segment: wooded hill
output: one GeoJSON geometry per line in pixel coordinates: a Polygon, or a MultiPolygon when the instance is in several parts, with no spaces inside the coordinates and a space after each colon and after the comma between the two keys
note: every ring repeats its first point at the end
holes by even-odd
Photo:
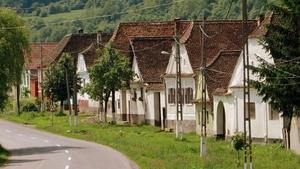
{"type": "MultiPolygon", "coordinates": [[[[106,32],[112,32],[119,22],[161,21],[166,21],[173,20],[174,17],[180,16],[182,20],[202,20],[204,14],[210,20],[219,19],[217,20],[232,19],[241,19],[242,0],[1,0],[0,6],[13,9],[25,19],[25,25],[29,27],[31,32],[31,42],[59,42],[64,35],[71,33],[76,33],[79,28],[83,28],[85,33],[95,32],[99,31],[106,32]]],[[[255,19],[258,14],[262,13],[266,14],[270,12],[266,10],[264,4],[276,2],[278,0],[248,0],[247,2],[249,19],[255,19]]]]}

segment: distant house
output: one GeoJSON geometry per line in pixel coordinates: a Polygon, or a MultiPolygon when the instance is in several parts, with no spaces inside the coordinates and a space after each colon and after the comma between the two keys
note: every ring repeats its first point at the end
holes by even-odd
{"type": "MultiPolygon", "coordinates": [[[[120,101],[118,101],[117,114],[116,114],[121,120],[128,121],[132,123],[140,123],[147,122],[154,125],[161,126],[165,124],[164,120],[167,114],[165,102],[164,85],[162,77],[168,64],[169,56],[160,54],[162,50],[168,50],[173,39],[175,28],[175,23],[172,21],[168,21],[164,22],[147,22],[125,23],[120,23],[115,30],[112,36],[111,40],[114,44],[114,48],[122,53],[131,60],[132,68],[140,77],[131,82],[129,90],[120,91],[120,101]]],[[[182,21],[180,25],[182,33],[188,25],[189,21],[182,21]]]]}
{"type": "MultiPolygon", "coordinates": [[[[78,54],[85,50],[89,47],[94,43],[97,43],[97,33],[83,33],[83,29],[82,31],[81,28],[77,34],[69,34],[63,37],[62,39],[44,61],[44,65],[55,64],[57,64],[61,56],[65,53],[69,54],[73,57],[74,61],[74,64],[77,65],[78,63],[78,54]]],[[[71,105],[73,101],[71,99],[71,105]]],[[[80,111],[80,106],[79,109],[80,111]]]]}
{"type": "MultiPolygon", "coordinates": [[[[85,84],[90,83],[89,75],[87,69],[92,66],[93,66],[95,60],[99,58],[98,54],[96,52],[97,48],[98,49],[102,50],[111,37],[111,34],[107,33],[98,32],[97,35],[97,41],[93,43],[85,49],[79,52],[78,55],[78,59],[77,72],[79,76],[82,80],[82,87],[86,86],[85,85],[85,84]]],[[[80,112],[98,112],[99,104],[99,102],[93,100],[89,98],[90,97],[86,94],[82,95],[81,94],[77,94],[78,103],[78,107],[80,112]]],[[[112,100],[108,101],[111,102],[111,101],[112,100]]]]}
{"type": "MultiPolygon", "coordinates": [[[[244,132],[244,93],[243,89],[244,85],[243,62],[243,54],[241,51],[240,54],[236,53],[232,53],[228,56],[222,56],[227,58],[226,60],[222,59],[219,62],[219,68],[213,68],[207,65],[207,72],[215,71],[213,74],[208,74],[207,83],[207,88],[209,88],[211,83],[215,84],[214,90],[210,92],[211,94],[213,108],[211,114],[211,116],[214,120],[209,129],[209,134],[222,138],[229,138],[237,132],[244,132]]],[[[281,130],[283,123],[280,113],[273,111],[268,103],[262,102],[262,98],[258,96],[256,89],[250,87],[250,99],[247,104],[250,104],[251,134],[253,141],[266,142],[282,139],[281,130]]],[[[248,40],[249,46],[249,63],[253,65],[258,65],[257,55],[271,63],[275,63],[267,52],[259,44],[259,37],[263,36],[266,32],[260,22],[264,18],[259,18],[259,26],[254,29],[249,29],[249,33],[251,33],[248,40]]],[[[251,74],[250,73],[250,79],[258,79],[251,74]]],[[[268,18],[262,22],[262,24],[271,19],[268,18]]],[[[241,45],[238,49],[239,50],[243,49],[241,45]]]]}
{"type": "MultiPolygon", "coordinates": [[[[243,46],[242,41],[242,21],[238,20],[216,21],[206,21],[206,29],[203,31],[203,21],[195,21],[191,22],[185,32],[180,36],[179,43],[181,44],[173,44],[172,53],[175,54],[176,49],[175,45],[178,45],[180,49],[181,65],[181,81],[183,100],[182,104],[183,108],[183,124],[185,132],[194,131],[201,135],[201,121],[202,101],[205,102],[207,114],[207,132],[212,135],[216,134],[213,127],[216,120],[216,114],[213,113],[214,109],[213,104],[213,92],[219,88],[226,88],[228,85],[229,79],[231,74],[241,50],[243,46]],[[203,58],[202,53],[204,47],[206,56],[206,64],[204,72],[207,76],[206,83],[206,89],[201,89],[202,83],[200,68],[202,67],[203,58]],[[202,100],[201,91],[206,90],[206,100],[202,100]],[[206,36],[206,40],[205,47],[201,46],[203,36],[206,36]],[[191,95],[192,99],[188,96],[191,95]]],[[[172,97],[175,89],[176,79],[175,60],[169,62],[169,63],[165,78],[167,95],[172,97]]],[[[175,128],[176,114],[176,108],[174,104],[168,104],[168,121],[170,121],[169,125],[171,128],[175,128]]],[[[257,26],[257,20],[249,20],[249,30],[254,30],[257,26]]],[[[172,99],[167,102],[171,103],[172,99]]]]}
{"type": "MultiPolygon", "coordinates": [[[[199,130],[198,120],[196,123],[199,112],[195,113],[195,110],[199,110],[197,98],[195,100],[195,104],[191,104],[196,92],[198,77],[197,71],[201,65],[201,39],[203,35],[200,28],[202,21],[189,22],[191,21],[170,21],[166,22],[151,22],[129,23],[120,23],[113,34],[112,39],[115,48],[131,59],[132,69],[140,76],[130,83],[131,90],[120,92],[121,105],[118,115],[120,119],[129,121],[135,123],[147,122],[154,125],[165,127],[174,128],[176,119],[175,90],[176,83],[175,46],[178,43],[173,39],[177,27],[179,38],[180,36],[180,49],[182,78],[183,114],[185,132],[199,130]],[[168,56],[160,54],[163,50],[172,53],[168,56]]],[[[232,71],[237,59],[242,48],[242,21],[207,21],[207,35],[211,35],[213,38],[209,39],[207,43],[208,64],[211,64],[212,68],[219,68],[217,62],[225,60],[227,56],[234,56],[235,62],[230,62],[232,71]]],[[[207,103],[210,107],[212,111],[212,92],[221,85],[215,85],[208,89],[209,97],[211,101],[207,103]]],[[[251,20],[249,26],[249,30],[254,30],[257,25],[257,20],[251,20]]],[[[220,87],[228,86],[228,80],[226,85],[220,87]]],[[[225,76],[229,79],[230,76],[225,76]]]]}
{"type": "MultiPolygon", "coordinates": [[[[167,51],[171,45],[174,41],[173,37],[135,37],[130,40],[131,47],[133,55],[132,68],[138,76],[130,85],[131,91],[127,93],[127,97],[129,97],[127,100],[129,108],[129,112],[133,115],[127,120],[134,123],[139,123],[144,121],[152,125],[166,127],[166,106],[165,89],[163,81],[163,76],[166,70],[167,64],[168,66],[170,56],[168,56],[161,54],[161,51],[167,51]]],[[[122,102],[126,102],[124,96],[123,98],[122,102]]]]}
{"type": "Polygon", "coordinates": [[[49,42],[44,42],[42,43],[32,43],[30,44],[31,52],[30,56],[25,56],[25,65],[24,70],[22,74],[22,81],[21,90],[23,89],[22,88],[26,87],[31,91],[31,95],[32,97],[36,97],[41,96],[41,92],[39,84],[40,82],[39,78],[41,74],[40,73],[40,68],[42,63],[44,69],[46,66],[43,62],[53,50],[56,46],[59,43],[55,42],[47,43],[49,42]]]}

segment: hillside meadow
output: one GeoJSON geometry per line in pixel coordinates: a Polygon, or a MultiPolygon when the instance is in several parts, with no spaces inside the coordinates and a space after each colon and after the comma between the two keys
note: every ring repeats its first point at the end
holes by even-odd
{"type": "MultiPolygon", "coordinates": [[[[34,125],[36,129],[65,136],[94,142],[111,147],[123,153],[138,164],[141,169],[183,169],[231,169],[240,168],[244,165],[243,156],[243,151],[239,151],[239,159],[237,151],[232,149],[230,141],[216,140],[213,138],[207,138],[207,155],[204,157],[200,157],[200,137],[194,133],[185,133],[183,140],[175,140],[175,133],[161,131],[160,128],[145,124],[139,125],[124,124],[120,121],[118,124],[100,123],[97,117],[92,114],[80,114],[79,119],[80,123],[76,126],[69,126],[68,116],[52,116],[51,112],[40,113],[35,112],[22,113],[20,117],[14,114],[0,114],[0,118],[4,119],[25,125],[34,125]]],[[[261,169],[270,168],[268,169],[279,168],[292,169],[299,168],[300,164],[300,156],[294,154],[292,151],[284,149],[281,143],[267,144],[268,145],[253,144],[253,168],[261,169]]]]}

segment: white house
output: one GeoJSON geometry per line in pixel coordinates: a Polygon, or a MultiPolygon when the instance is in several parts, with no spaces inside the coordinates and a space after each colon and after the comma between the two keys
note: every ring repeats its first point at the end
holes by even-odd
{"type": "MultiPolygon", "coordinates": [[[[227,138],[235,134],[235,132],[244,132],[244,88],[243,81],[244,83],[243,53],[241,53],[239,57],[238,61],[235,67],[228,86],[227,92],[222,94],[216,95],[213,96],[214,100],[213,99],[215,122],[214,120],[213,130],[214,134],[225,134],[227,138]],[[222,120],[223,116],[225,117],[224,124],[218,122],[222,120]],[[223,130],[227,133],[222,133],[223,130]]],[[[254,88],[250,88],[250,101],[246,100],[250,106],[251,132],[252,140],[262,142],[270,142],[282,139],[282,134],[281,130],[283,126],[283,120],[278,112],[272,110],[270,105],[266,102],[262,102],[262,99],[254,88]]],[[[263,37],[266,31],[262,25],[260,25],[250,34],[248,39],[249,49],[249,64],[256,66],[259,64],[257,57],[264,59],[270,63],[275,63],[271,57],[262,47],[259,43],[259,37],[263,37]]],[[[257,77],[250,73],[250,79],[257,80],[257,77]]],[[[270,21],[270,16],[261,23],[264,24],[270,21]]],[[[246,131],[248,134],[249,132],[247,129],[246,131]]]]}

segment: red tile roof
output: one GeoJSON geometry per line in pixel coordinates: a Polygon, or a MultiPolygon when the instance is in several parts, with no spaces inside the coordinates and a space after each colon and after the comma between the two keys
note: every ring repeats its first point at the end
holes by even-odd
{"type": "Polygon", "coordinates": [[[266,27],[266,25],[270,24],[274,24],[281,25],[282,23],[280,21],[279,15],[276,14],[272,12],[261,22],[260,26],[255,29],[249,36],[249,38],[260,38],[267,35],[268,31],[266,27]]]}
{"type": "MultiPolygon", "coordinates": [[[[175,35],[175,22],[173,21],[167,21],[163,22],[147,22],[125,23],[119,23],[112,36],[111,40],[112,40],[114,44],[114,48],[121,51],[121,52],[127,56],[129,56],[130,50],[130,39],[134,37],[171,37],[175,35]]],[[[187,28],[190,23],[189,21],[180,21],[180,28],[181,32],[180,34],[187,28]]],[[[170,48],[169,51],[171,50],[170,48]]]]}
{"type": "MultiPolygon", "coordinates": [[[[202,65],[202,36],[207,36],[206,39],[205,50],[206,48],[206,57],[207,79],[206,83],[208,91],[210,101],[212,101],[212,95],[214,91],[218,88],[227,89],[231,77],[237,60],[240,53],[243,48],[242,29],[242,20],[231,20],[223,21],[213,20],[211,21],[206,21],[206,30],[203,30],[202,21],[195,21],[186,31],[180,38],[180,43],[184,43],[186,47],[187,52],[192,68],[196,72],[202,65]],[[209,71],[212,70],[217,70],[215,71],[209,71]],[[225,72],[227,73],[220,73],[225,72]]],[[[248,27],[249,33],[253,31],[257,26],[257,20],[248,20],[248,27]]]]}
{"type": "Polygon", "coordinates": [[[92,44],[97,42],[97,33],[86,34],[84,33],[79,33],[77,34],[71,34],[67,35],[60,41],[56,47],[45,60],[44,63],[46,64],[50,64],[54,62],[58,62],[58,61],[60,57],[63,53],[67,53],[71,55],[72,57],[77,58],[78,54],[86,49],[92,44]]]}
{"type": "Polygon", "coordinates": [[[131,40],[132,44],[132,50],[136,58],[138,67],[141,74],[141,78],[143,83],[153,83],[162,82],[162,76],[165,72],[168,64],[170,56],[161,54],[161,51],[166,51],[170,50],[170,47],[174,41],[172,37],[136,37],[131,40]]]}
{"type": "MultiPolygon", "coordinates": [[[[208,99],[207,97],[207,102],[211,102],[213,99],[213,95],[222,95],[226,93],[227,93],[228,86],[233,72],[239,57],[241,53],[241,51],[237,50],[236,51],[232,50],[227,50],[229,51],[220,51],[218,55],[214,61],[205,68],[206,78],[206,84],[209,97],[208,99]]],[[[196,99],[192,101],[194,102],[192,103],[201,103],[203,99],[196,99]]]]}
{"type": "MultiPolygon", "coordinates": [[[[205,34],[210,37],[206,37],[206,46],[205,44],[206,52],[207,64],[213,62],[218,56],[219,52],[225,50],[242,50],[243,46],[242,37],[242,20],[221,21],[213,20],[211,21],[206,21],[206,27],[205,34]]],[[[186,32],[182,35],[180,39],[180,43],[186,44],[186,47],[191,64],[192,68],[195,70],[201,66],[202,54],[202,46],[201,48],[202,40],[202,36],[204,36],[200,27],[202,27],[202,21],[197,21],[193,23],[192,27],[189,27],[186,32]]],[[[248,20],[248,29],[251,33],[257,26],[257,20],[248,20]]]]}
{"type": "Polygon", "coordinates": [[[40,68],[41,58],[41,53],[43,61],[51,52],[56,46],[59,43],[57,42],[48,43],[44,42],[42,43],[32,43],[30,44],[31,52],[30,56],[25,56],[25,64],[27,69],[37,69],[39,66],[40,68]],[[42,50],[41,48],[42,46],[42,50]]]}
{"type": "Polygon", "coordinates": [[[92,43],[91,45],[81,52],[84,56],[84,60],[85,60],[86,67],[91,67],[94,63],[95,60],[99,57],[96,51],[98,49],[102,50],[109,41],[111,37],[112,34],[108,33],[101,33],[101,37],[98,42],[99,43],[92,43]]]}

